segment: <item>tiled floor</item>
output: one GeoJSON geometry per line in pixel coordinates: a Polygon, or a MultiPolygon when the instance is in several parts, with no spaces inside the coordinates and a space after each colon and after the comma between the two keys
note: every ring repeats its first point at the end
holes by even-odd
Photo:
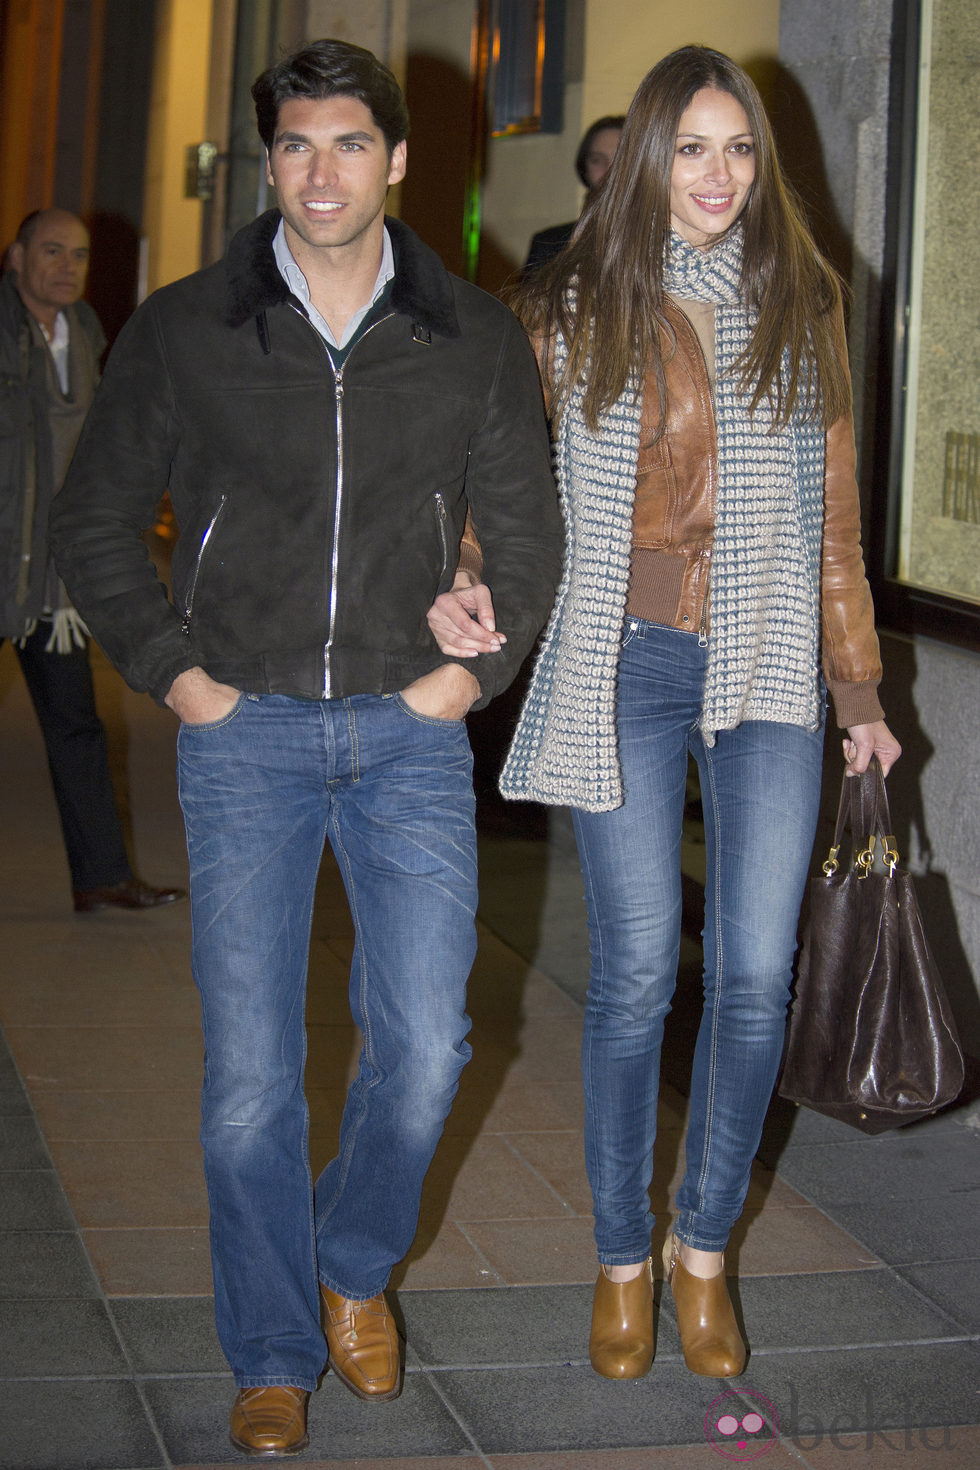
{"type": "MultiPolygon", "coordinates": [[[[772,1467],[972,1467],[980,1462],[980,1282],[976,1199],[980,1181],[980,1114],[969,1106],[898,1134],[872,1139],[776,1103],[730,1255],[752,1356],[745,1377],[732,1386],[691,1377],[681,1361],[668,1291],[661,1307],[655,1370],[640,1383],[610,1384],[591,1373],[586,1348],[594,1257],[582,1152],[577,1057],[586,966],[581,887],[566,820],[554,817],[549,836],[523,837],[497,814],[482,842],[481,947],[471,989],[474,1057],[428,1180],[418,1241],[395,1277],[395,1302],[408,1340],[405,1394],[390,1406],[354,1401],[329,1373],[311,1403],[311,1448],[298,1462],[365,1469],[394,1461],[409,1470],[675,1470],[760,1459],[772,1467]],[[715,1427],[727,1407],[741,1420],[762,1398],[781,1420],[778,1441],[767,1423],[740,1447],[715,1427]]],[[[4,764],[0,907],[0,1015],[9,1048],[0,1047],[0,1470],[168,1470],[241,1463],[226,1441],[227,1413],[234,1390],[213,1332],[203,1184],[196,1135],[201,1043],[187,960],[188,909],[74,917],[39,737],[9,647],[0,648],[0,757],[4,764]]],[[[100,660],[97,678],[121,781],[132,796],[130,826],[141,873],[152,881],[179,881],[185,865],[172,778],[172,717],[128,692],[100,660]]],[[[315,1166],[329,1158],[356,1045],[344,998],[351,933],[338,881],[327,863],[318,894],[309,996],[311,1145],[315,1166]]],[[[697,995],[696,946],[689,943],[667,1046],[654,1200],[663,1232],[684,1133],[684,1083],[697,995]]]]}

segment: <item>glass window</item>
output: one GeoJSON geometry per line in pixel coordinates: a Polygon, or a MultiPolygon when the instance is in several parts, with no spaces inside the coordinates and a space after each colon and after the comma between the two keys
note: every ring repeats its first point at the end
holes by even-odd
{"type": "Polygon", "coordinates": [[[977,62],[980,57],[975,0],[923,0],[906,6],[899,1],[896,7],[897,84],[893,97],[892,215],[889,231],[892,253],[894,332],[889,402],[888,505],[878,569],[884,581],[886,620],[973,642],[980,625],[980,239],[962,180],[980,154],[980,110],[976,105],[977,62]]]}
{"type": "Polygon", "coordinates": [[[560,0],[481,0],[477,7],[477,22],[485,72],[490,134],[496,137],[519,133],[561,131],[562,121],[564,6],[560,0]]]}

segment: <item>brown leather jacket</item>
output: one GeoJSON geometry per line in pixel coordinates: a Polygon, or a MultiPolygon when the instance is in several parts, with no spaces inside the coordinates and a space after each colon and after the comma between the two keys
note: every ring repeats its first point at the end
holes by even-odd
{"type": "MultiPolygon", "coordinates": [[[[653,444],[657,397],[652,373],[645,388],[634,517],[634,549],[627,612],[704,637],[707,633],[717,471],[717,453],[712,393],[703,351],[691,322],[681,309],[668,301],[667,316],[676,337],[676,351],[665,344],[664,361],[668,406],[665,434],[653,444]]],[[[824,672],[840,728],[883,718],[877,692],[881,669],[870,591],[866,580],[860,542],[860,516],[853,423],[849,415],[831,426],[827,435],[821,594],[824,672]]]]}

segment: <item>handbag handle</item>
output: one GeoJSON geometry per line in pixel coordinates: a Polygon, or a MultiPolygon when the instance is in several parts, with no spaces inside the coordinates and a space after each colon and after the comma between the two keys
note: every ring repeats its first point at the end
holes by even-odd
{"type": "Polygon", "coordinates": [[[891,820],[884,775],[877,756],[873,756],[867,770],[859,775],[843,775],[833,846],[821,867],[825,877],[832,877],[838,870],[840,849],[846,828],[850,828],[854,853],[853,864],[860,870],[859,877],[866,877],[873,869],[876,841],[880,837],[883,861],[892,875],[900,859],[895,838],[890,832],[891,820]]]}

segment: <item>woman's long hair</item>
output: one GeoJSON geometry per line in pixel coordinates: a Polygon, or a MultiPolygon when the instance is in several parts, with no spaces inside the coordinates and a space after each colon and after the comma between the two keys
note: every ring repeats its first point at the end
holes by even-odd
{"type": "Polygon", "coordinates": [[[560,414],[574,385],[583,383],[585,421],[594,433],[600,417],[649,366],[655,371],[661,407],[658,435],[663,432],[665,392],[661,339],[673,340],[664,312],[664,270],[671,226],[670,185],[680,119],[697,91],[713,87],[731,94],[745,110],[755,142],[756,174],[739,221],[744,231],[742,301],[758,315],[750,345],[736,367],[753,412],[768,400],[776,426],[786,425],[796,409],[828,425],[850,410],[850,393],[839,327],[841,287],[836,273],[818,251],[799,204],[781,170],[769,121],[755,84],[729,57],[705,47],[688,45],[666,56],[641,82],[629,110],[613,166],[587,207],[567,249],[512,288],[508,299],[532,336],[550,342],[557,329],[568,346],[567,365],[549,385],[554,414],[560,414]]]}

